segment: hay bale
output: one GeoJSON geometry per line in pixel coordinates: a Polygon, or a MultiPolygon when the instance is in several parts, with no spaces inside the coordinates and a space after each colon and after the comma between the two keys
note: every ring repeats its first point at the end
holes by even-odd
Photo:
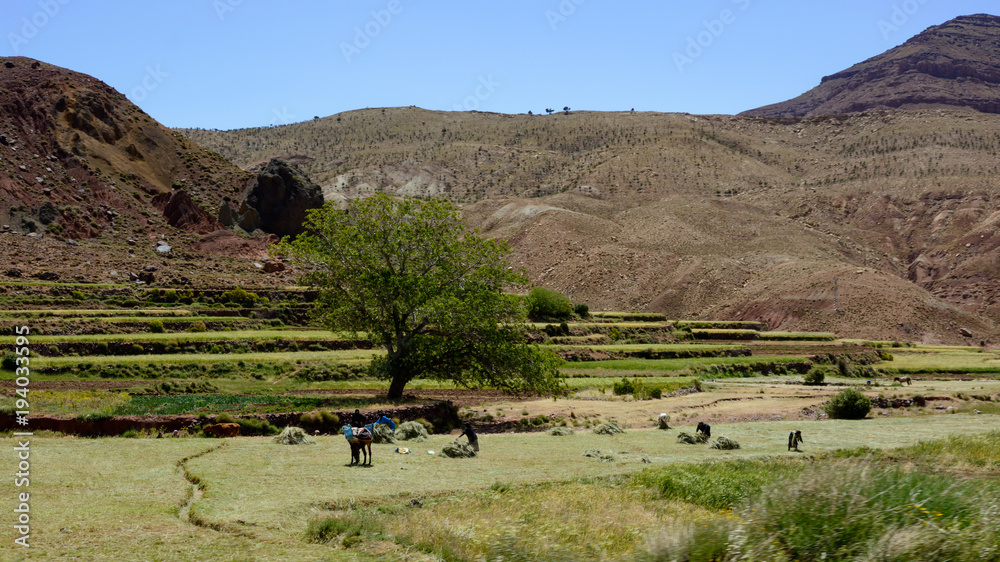
{"type": "Polygon", "coordinates": [[[374,424],[373,438],[373,442],[377,444],[393,444],[397,443],[394,430],[387,424],[374,424]]]}
{"type": "Polygon", "coordinates": [[[399,440],[419,442],[425,441],[429,438],[429,434],[426,428],[423,424],[412,421],[399,424],[395,433],[395,437],[399,440]]]}
{"type": "Polygon", "coordinates": [[[716,449],[727,450],[739,449],[741,448],[740,444],[736,441],[732,439],[728,438],[724,436],[720,436],[720,437],[710,444],[710,448],[716,449]]]}
{"type": "Polygon", "coordinates": [[[313,441],[309,440],[305,431],[301,428],[292,426],[288,426],[283,429],[280,434],[274,437],[274,441],[281,444],[290,445],[294,445],[313,444],[313,441]]]}
{"type": "Polygon", "coordinates": [[[567,426],[554,426],[547,431],[548,435],[558,436],[562,436],[573,435],[574,433],[573,429],[567,426]]]}
{"type": "Polygon", "coordinates": [[[668,424],[670,420],[670,416],[665,413],[661,413],[658,417],[657,421],[658,429],[665,430],[670,428],[668,424]]]}
{"type": "Polygon", "coordinates": [[[620,426],[617,422],[613,421],[607,421],[597,426],[593,429],[594,433],[602,435],[612,435],[626,432],[620,426]]]}
{"type": "Polygon", "coordinates": [[[466,443],[451,442],[443,447],[441,453],[445,456],[452,458],[470,458],[476,456],[476,452],[473,450],[472,446],[466,443]]]}
{"type": "Polygon", "coordinates": [[[603,462],[615,462],[617,458],[613,452],[607,451],[602,451],[598,449],[591,449],[584,452],[583,456],[597,459],[603,462]]]}
{"type": "Polygon", "coordinates": [[[685,444],[702,444],[708,442],[708,437],[701,433],[696,433],[692,435],[685,432],[680,432],[677,437],[677,442],[685,444]]]}

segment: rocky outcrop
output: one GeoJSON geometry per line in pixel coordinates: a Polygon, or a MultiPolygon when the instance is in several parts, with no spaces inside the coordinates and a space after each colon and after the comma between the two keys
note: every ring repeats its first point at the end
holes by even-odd
{"type": "Polygon", "coordinates": [[[845,70],[823,78],[820,85],[797,98],[747,111],[741,115],[769,117],[804,117],[903,108],[964,107],[987,113],[1000,113],[1000,17],[983,14],[960,17],[938,26],[931,27],[897,47],[845,70]]]}
{"type": "Polygon", "coordinates": [[[259,229],[279,236],[296,235],[303,231],[303,224],[307,210],[323,206],[323,196],[319,186],[314,183],[296,166],[277,159],[272,159],[246,189],[239,208],[234,211],[227,203],[223,204],[219,214],[220,222],[228,226],[238,226],[248,233],[259,229]]]}
{"type": "Polygon", "coordinates": [[[199,234],[206,234],[223,228],[223,226],[210,215],[198,206],[184,190],[176,190],[169,193],[162,193],[155,196],[152,200],[153,205],[160,210],[170,226],[199,234]]]}

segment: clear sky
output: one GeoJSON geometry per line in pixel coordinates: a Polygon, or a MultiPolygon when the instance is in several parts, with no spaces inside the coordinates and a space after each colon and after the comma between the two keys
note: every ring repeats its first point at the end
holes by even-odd
{"type": "Polygon", "coordinates": [[[822,2],[795,0],[499,0],[493,1],[405,0],[0,0],[0,55],[23,55],[89,74],[109,83],[166,126],[228,129],[296,122],[358,108],[414,105],[433,110],[477,110],[513,113],[568,107],[581,110],[624,110],[730,114],[791,98],[817,85],[821,77],[841,70],[899,44],[928,27],[964,14],[1000,12],[995,0],[842,0],[822,2]]]}

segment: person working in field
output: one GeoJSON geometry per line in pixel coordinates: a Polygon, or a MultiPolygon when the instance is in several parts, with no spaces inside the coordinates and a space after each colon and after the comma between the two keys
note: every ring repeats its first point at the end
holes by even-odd
{"type": "Polygon", "coordinates": [[[363,427],[365,424],[365,418],[357,408],[351,416],[350,421],[350,425],[353,427],[363,427]]]}
{"type": "Polygon", "coordinates": [[[459,435],[456,440],[464,435],[467,436],[470,445],[475,452],[479,452],[479,448],[478,439],[476,432],[472,428],[470,423],[466,423],[464,430],[459,435]]]}

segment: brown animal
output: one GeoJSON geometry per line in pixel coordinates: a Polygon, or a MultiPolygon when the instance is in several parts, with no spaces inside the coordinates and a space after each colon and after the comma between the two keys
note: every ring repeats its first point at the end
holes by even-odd
{"type": "Polygon", "coordinates": [[[240,425],[237,423],[219,423],[204,427],[203,431],[207,434],[216,436],[217,437],[234,437],[240,435],[240,425]]]}
{"type": "MultiPolygon", "coordinates": [[[[372,454],[371,453],[371,444],[373,440],[372,432],[366,427],[356,427],[351,429],[351,437],[348,441],[351,451],[351,465],[371,465],[372,454]],[[361,462],[362,453],[364,453],[364,463],[361,462]]],[[[343,429],[348,430],[347,425],[343,429]]],[[[345,430],[345,436],[347,435],[345,430]]]]}
{"type": "Polygon", "coordinates": [[[912,385],[912,382],[911,377],[907,376],[903,376],[901,377],[895,377],[893,381],[898,382],[902,385],[903,384],[912,385]]]}

